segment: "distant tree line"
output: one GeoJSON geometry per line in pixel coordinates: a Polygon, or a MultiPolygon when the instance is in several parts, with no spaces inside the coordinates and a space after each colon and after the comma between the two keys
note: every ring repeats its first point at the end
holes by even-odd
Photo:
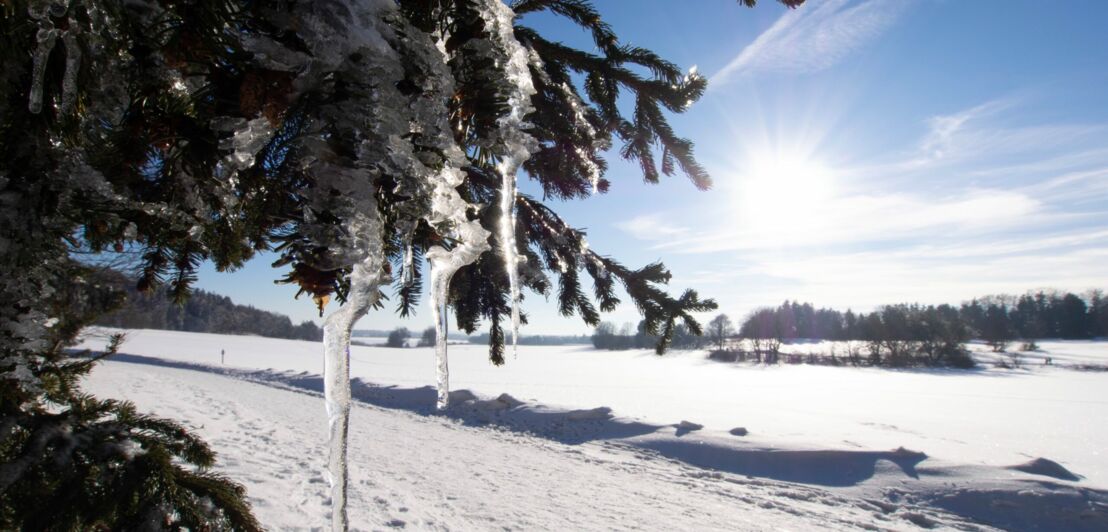
{"type": "MultiPolygon", "coordinates": [[[[748,341],[753,352],[761,359],[777,360],[781,343],[798,339],[858,341],[863,344],[864,358],[857,353],[846,353],[848,361],[890,366],[937,365],[965,366],[973,363],[966,356],[964,344],[974,338],[986,341],[995,351],[1004,351],[1011,342],[1022,338],[1032,349],[1036,338],[1086,339],[1108,335],[1108,301],[1100,290],[1092,290],[1084,297],[1069,293],[1040,291],[1019,296],[1000,295],[977,298],[958,306],[907,304],[887,305],[869,313],[842,312],[826,308],[815,308],[810,303],[786,302],[775,308],[764,308],[752,312],[739,328],[738,338],[748,341]]],[[[710,324],[709,333],[715,332],[710,324]]]]}
{"type": "Polygon", "coordinates": [[[100,273],[109,283],[127,292],[125,302],[121,308],[97,319],[95,324],[104,326],[133,329],[155,329],[227,334],[246,334],[277,338],[317,341],[322,340],[322,330],[310,320],[295,325],[288,316],[234,303],[230,298],[196,289],[184,304],[178,305],[166,294],[166,288],[162,287],[143,293],[136,290],[132,281],[121,273],[109,270],[100,273]]]}
{"type": "Polygon", "coordinates": [[[964,346],[972,337],[972,332],[960,315],[959,309],[950,305],[926,306],[915,304],[888,305],[868,314],[856,314],[849,310],[844,313],[829,309],[815,309],[808,303],[785,302],[780,307],[755,310],[739,328],[738,338],[747,341],[756,360],[774,364],[781,358],[780,349],[783,342],[800,339],[848,341],[842,354],[831,353],[829,360],[812,360],[820,363],[900,367],[917,366],[939,366],[972,367],[973,362],[964,346]]]}
{"type": "MultiPolygon", "coordinates": [[[[1018,296],[996,295],[977,298],[957,306],[946,304],[936,305],[904,304],[886,305],[866,314],[817,307],[809,303],[786,302],[776,308],[763,308],[750,313],[736,331],[727,315],[718,315],[706,325],[704,337],[692,334],[682,325],[677,325],[672,346],[679,349],[699,348],[709,344],[714,350],[713,357],[728,360],[753,360],[766,363],[793,362],[901,367],[916,366],[972,367],[974,363],[965,346],[971,339],[981,339],[997,351],[1005,351],[1012,342],[1023,339],[1025,350],[1036,348],[1035,340],[1044,338],[1085,339],[1108,336],[1108,299],[1101,290],[1091,290],[1082,297],[1073,293],[1041,290],[1018,296]],[[844,341],[838,352],[821,355],[781,354],[781,344],[800,339],[844,341]]],[[[601,322],[596,329],[591,341],[597,349],[615,350],[648,348],[657,340],[647,333],[642,322],[636,328],[629,323],[619,327],[609,322],[601,322]]]]}
{"type": "Polygon", "coordinates": [[[916,304],[888,305],[868,314],[822,308],[816,309],[810,303],[787,302],[776,308],[759,309],[747,317],[740,330],[743,336],[750,337],[748,333],[773,336],[785,340],[800,338],[836,340],[868,340],[892,327],[894,334],[900,334],[897,312],[925,320],[960,321],[972,338],[1005,340],[1054,338],[1067,339],[1085,339],[1108,336],[1108,300],[1100,290],[1092,290],[1084,297],[1069,293],[1040,291],[1019,296],[998,295],[976,298],[957,307],[949,305],[923,306],[916,304]]]}
{"type": "MultiPolygon", "coordinates": [[[[591,337],[588,335],[527,335],[518,338],[518,345],[550,346],[580,344],[587,344],[591,342],[591,337]]],[[[487,332],[482,334],[469,336],[469,342],[476,344],[482,344],[487,345],[489,341],[489,336],[487,332]]]]}
{"type": "MultiPolygon", "coordinates": [[[[611,350],[643,349],[653,347],[657,342],[657,336],[646,333],[646,325],[644,321],[640,321],[637,328],[628,322],[619,328],[611,322],[601,322],[597,327],[591,339],[593,346],[598,349],[611,350]]],[[[691,332],[682,322],[675,325],[672,341],[670,345],[675,349],[696,349],[704,345],[704,338],[691,332]]]]}

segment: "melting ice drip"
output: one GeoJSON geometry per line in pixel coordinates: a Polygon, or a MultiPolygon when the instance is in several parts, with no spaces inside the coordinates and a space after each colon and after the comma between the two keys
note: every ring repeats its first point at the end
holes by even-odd
{"type": "Polygon", "coordinates": [[[533,61],[533,55],[515,39],[514,30],[515,13],[499,0],[486,0],[483,14],[509,57],[504,72],[514,88],[510,93],[508,100],[510,112],[498,120],[498,134],[506,152],[497,167],[502,179],[500,204],[501,218],[498,229],[501,248],[510,287],[513,355],[517,354],[520,319],[519,301],[520,297],[519,266],[520,261],[515,234],[516,177],[519,169],[536,149],[536,141],[524,131],[531,126],[523,118],[532,111],[531,97],[536,93],[528,65],[533,61]]]}

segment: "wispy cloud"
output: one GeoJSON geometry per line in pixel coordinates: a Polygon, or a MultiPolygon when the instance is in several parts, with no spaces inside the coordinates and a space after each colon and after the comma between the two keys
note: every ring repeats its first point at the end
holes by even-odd
{"type": "Polygon", "coordinates": [[[937,163],[965,162],[970,159],[986,160],[994,165],[998,157],[1038,152],[1071,146],[1094,135],[1099,136],[1105,132],[1105,126],[1098,124],[1060,124],[1010,125],[998,124],[994,119],[1004,111],[1019,104],[1015,99],[1004,98],[990,101],[967,110],[948,115],[936,116],[928,119],[929,130],[921,143],[916,157],[906,163],[907,168],[937,163]]]}
{"type": "Polygon", "coordinates": [[[768,29],[747,46],[729,63],[711,78],[711,86],[722,85],[731,79],[751,72],[770,71],[793,73],[815,72],[831,67],[885,31],[909,5],[909,0],[863,0],[855,2],[847,0],[826,0],[786,12],[768,29]]]}
{"type": "Polygon", "coordinates": [[[643,215],[615,224],[618,228],[641,240],[662,240],[670,238],[685,236],[688,232],[686,228],[675,225],[670,221],[663,220],[659,215],[643,215]]]}
{"type": "Polygon", "coordinates": [[[1108,166],[1103,166],[1069,172],[1028,187],[1028,191],[1037,195],[1048,197],[1055,201],[1067,201],[1076,207],[1082,203],[1096,201],[1101,208],[1108,193],[1108,166]]]}
{"type": "MultiPolygon", "coordinates": [[[[1071,122],[1028,124],[1012,120],[1030,105],[1025,97],[1002,97],[949,114],[931,116],[923,121],[925,131],[915,145],[870,163],[847,169],[857,183],[896,182],[902,184],[926,180],[934,185],[942,183],[965,182],[968,178],[979,187],[993,186],[1011,188],[1058,178],[1067,173],[1073,173],[1069,181],[1090,180],[1082,177],[1094,167],[1102,168],[1108,164],[1108,152],[1102,140],[1108,132],[1108,124],[1071,122]]],[[[1042,191],[1026,189],[1036,197],[1042,191]]]]}
{"type": "Polygon", "coordinates": [[[1019,293],[1036,288],[1056,288],[1078,292],[1103,285],[1102,265],[1108,258],[1108,230],[1075,230],[1032,237],[1022,236],[994,242],[990,237],[954,242],[929,242],[892,250],[836,250],[799,254],[791,250],[744,253],[746,260],[738,266],[730,265],[674,280],[699,288],[722,301],[721,311],[740,316],[756,308],[788,299],[807,301],[823,306],[868,310],[880,305],[901,302],[956,303],[974,296],[992,293],[1019,293]]]}
{"type": "Polygon", "coordinates": [[[972,108],[948,115],[941,115],[932,117],[927,120],[929,130],[921,144],[921,150],[926,157],[936,159],[942,158],[957,145],[957,141],[963,136],[971,123],[995,114],[1015,104],[1011,99],[997,99],[979,105],[972,108]]]}
{"type": "Polygon", "coordinates": [[[781,226],[772,219],[746,220],[740,219],[703,231],[667,227],[658,215],[636,218],[616,225],[634,237],[654,244],[655,249],[666,249],[674,253],[713,253],[727,251],[771,249],[795,249],[843,244],[858,244],[915,238],[938,231],[961,234],[975,234],[1021,226],[1042,216],[1042,205],[1038,200],[1020,192],[991,189],[976,189],[942,197],[929,197],[921,194],[893,193],[831,197],[803,214],[804,223],[799,223],[796,214],[789,211],[787,205],[783,205],[778,219],[789,221],[781,226]]]}
{"type": "Polygon", "coordinates": [[[1079,291],[1103,284],[1102,264],[1108,259],[1108,249],[1101,247],[1046,248],[1000,256],[973,256],[960,260],[934,256],[929,247],[917,247],[894,253],[882,252],[839,253],[807,256],[803,260],[779,255],[755,262],[752,270],[763,275],[776,277],[791,287],[792,297],[813,301],[820,305],[866,307],[898,302],[918,301],[928,303],[957,302],[971,296],[992,293],[1019,293],[1039,287],[1051,287],[1079,291]]]}

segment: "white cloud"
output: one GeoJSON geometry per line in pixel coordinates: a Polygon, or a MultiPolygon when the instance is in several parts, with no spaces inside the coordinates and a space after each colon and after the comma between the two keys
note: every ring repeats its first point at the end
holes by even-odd
{"type": "Polygon", "coordinates": [[[667,221],[663,221],[659,215],[643,215],[615,224],[618,228],[641,240],[654,241],[683,236],[689,233],[687,229],[667,221]]]}
{"type": "Polygon", "coordinates": [[[968,235],[1013,228],[1041,222],[1045,214],[1039,201],[1021,192],[992,189],[972,189],[958,194],[939,197],[903,193],[843,196],[831,198],[802,212],[795,212],[782,205],[778,217],[788,223],[778,224],[775,217],[762,217],[755,220],[741,218],[701,232],[684,229],[667,231],[657,227],[654,217],[619,225],[623,229],[639,239],[658,242],[655,247],[677,253],[714,253],[723,251],[801,249],[817,246],[849,245],[888,241],[902,241],[940,234],[968,235]]]}
{"type": "Polygon", "coordinates": [[[743,49],[734,59],[711,78],[711,86],[724,84],[727,80],[750,72],[769,71],[800,73],[819,71],[832,66],[882,33],[893,23],[909,4],[908,0],[864,0],[857,2],[845,0],[828,0],[818,3],[814,2],[786,12],[769,28],[743,49]]]}
{"type": "Polygon", "coordinates": [[[948,256],[936,256],[930,247],[920,247],[896,252],[864,252],[806,256],[803,260],[782,256],[756,261],[755,271],[789,282],[791,297],[812,301],[821,305],[867,307],[897,302],[956,303],[971,296],[992,293],[1021,293],[1033,288],[1048,287],[1078,291],[1104,284],[1101,265],[1108,259],[1108,249],[1101,247],[1075,247],[1067,249],[1041,249],[1013,255],[967,257],[963,260],[953,260],[948,256]]]}

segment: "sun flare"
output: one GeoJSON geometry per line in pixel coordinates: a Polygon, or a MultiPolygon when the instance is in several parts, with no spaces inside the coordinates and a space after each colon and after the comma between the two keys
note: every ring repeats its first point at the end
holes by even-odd
{"type": "Polygon", "coordinates": [[[809,237],[819,233],[824,220],[823,206],[834,196],[835,174],[822,163],[812,158],[800,155],[782,154],[764,154],[752,158],[746,171],[742,173],[737,190],[739,207],[738,222],[757,236],[778,239],[805,236],[809,237]]]}

